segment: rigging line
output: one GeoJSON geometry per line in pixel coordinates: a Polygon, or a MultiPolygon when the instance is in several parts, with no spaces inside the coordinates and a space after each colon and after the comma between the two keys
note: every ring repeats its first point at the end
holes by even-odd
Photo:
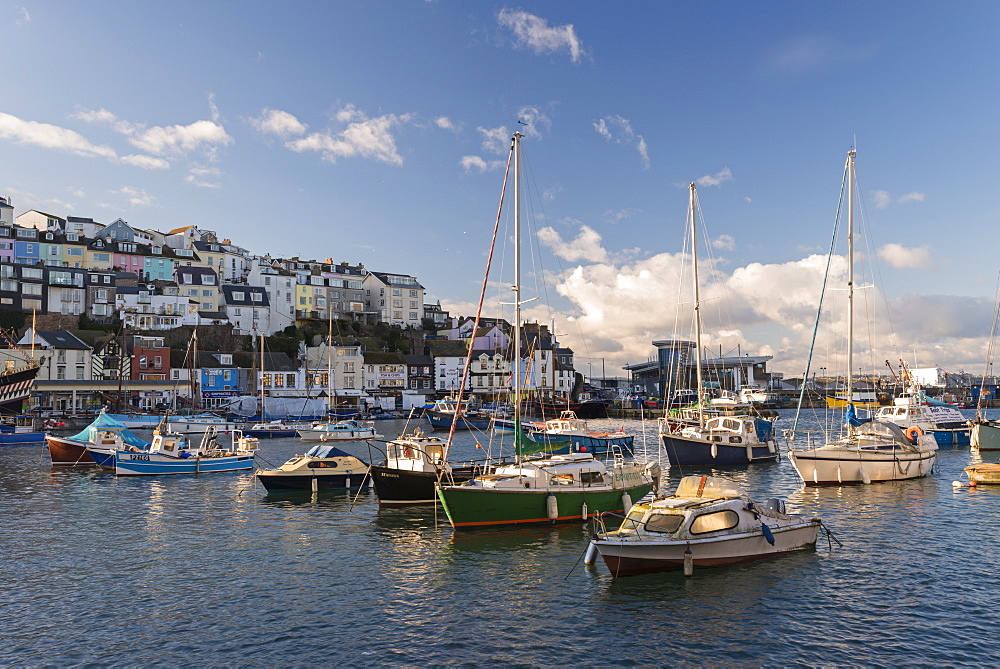
{"type": "Polygon", "coordinates": [[[497,213],[481,291],[475,317],[462,377],[458,392],[455,411],[443,451],[442,460],[447,461],[453,441],[457,423],[462,411],[462,399],[465,387],[469,376],[475,339],[481,317],[485,295],[488,285],[496,239],[502,214],[505,194],[515,147],[514,139],[512,140],[507,165],[505,171],[497,213]]]}
{"type": "MultiPolygon", "coordinates": [[[[838,232],[842,214],[847,183],[849,167],[845,164],[841,191],[836,213],[834,229],[828,254],[813,330],[806,365],[800,390],[798,403],[790,432],[794,435],[801,414],[806,384],[810,370],[824,301],[826,295],[831,266],[835,251],[838,232]]],[[[847,397],[851,399],[850,388],[847,397]]]]}

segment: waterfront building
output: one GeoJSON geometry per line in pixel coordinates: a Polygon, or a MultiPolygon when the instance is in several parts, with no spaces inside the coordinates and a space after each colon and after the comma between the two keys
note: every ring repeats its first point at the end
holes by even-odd
{"type": "Polygon", "coordinates": [[[225,313],[228,320],[233,326],[235,334],[243,335],[272,334],[270,319],[271,312],[267,293],[263,287],[238,284],[240,285],[221,285],[222,295],[222,301],[221,308],[225,313]]]}
{"type": "Polygon", "coordinates": [[[39,360],[41,364],[37,380],[88,380],[92,378],[91,347],[69,332],[36,331],[29,327],[17,344],[26,351],[32,351],[34,359],[39,360]]]}
{"type": "MultiPolygon", "coordinates": [[[[461,384],[462,375],[467,357],[467,347],[464,341],[438,340],[426,340],[425,345],[425,352],[434,359],[434,389],[438,395],[456,394],[461,384]]],[[[470,386],[467,381],[465,390],[469,390],[470,386]]]]}
{"type": "Polygon", "coordinates": [[[385,322],[396,326],[417,328],[421,326],[423,317],[423,301],[425,289],[415,278],[409,275],[369,271],[364,278],[363,284],[365,290],[366,310],[378,313],[378,322],[385,322]]]}
{"type": "Polygon", "coordinates": [[[201,407],[211,410],[221,409],[227,406],[237,397],[244,393],[249,383],[249,370],[239,367],[234,361],[233,353],[215,352],[200,352],[198,357],[199,389],[200,396],[198,403],[201,407]]]}
{"type": "Polygon", "coordinates": [[[365,394],[373,399],[377,405],[385,409],[401,408],[402,392],[407,386],[406,374],[408,365],[400,352],[365,352],[363,357],[364,365],[364,388],[365,394]]]}
{"type": "Polygon", "coordinates": [[[163,337],[157,337],[142,335],[131,335],[126,338],[127,344],[127,352],[131,359],[130,372],[130,378],[144,380],[165,380],[169,378],[171,349],[165,345],[163,337]]]}

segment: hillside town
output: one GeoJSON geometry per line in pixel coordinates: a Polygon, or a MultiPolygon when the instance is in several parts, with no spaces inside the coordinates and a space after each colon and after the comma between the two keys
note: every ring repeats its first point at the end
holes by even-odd
{"type": "MultiPolygon", "coordinates": [[[[453,318],[437,304],[425,304],[425,288],[411,275],[366,269],[365,265],[257,255],[212,231],[190,225],[164,232],[138,228],[119,218],[108,225],[86,218],[29,210],[15,217],[10,198],[0,198],[0,304],[7,329],[23,333],[14,344],[41,362],[32,397],[33,408],[51,412],[86,413],[113,402],[138,411],[201,409],[230,410],[249,404],[239,399],[263,397],[277,412],[320,413],[324,407],[408,409],[457,390],[470,346],[474,352],[465,389],[482,397],[495,396],[509,389],[511,325],[502,319],[483,319],[477,332],[472,318],[453,318]],[[383,337],[370,336],[381,327],[383,337]]],[[[559,345],[545,325],[526,324],[523,335],[528,353],[523,366],[529,388],[547,395],[579,395],[583,378],[573,370],[573,350],[559,345]]]]}

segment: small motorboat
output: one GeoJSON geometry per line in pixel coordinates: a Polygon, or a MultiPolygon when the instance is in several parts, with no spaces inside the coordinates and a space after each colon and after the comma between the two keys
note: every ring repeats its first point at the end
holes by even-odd
{"type": "Polygon", "coordinates": [[[301,428],[296,430],[302,441],[342,441],[359,440],[380,438],[382,435],[377,434],[373,425],[365,425],[354,419],[340,421],[317,423],[308,428],[301,428]]]}
{"type": "Polygon", "coordinates": [[[78,434],[67,437],[50,434],[45,435],[51,463],[56,466],[94,465],[114,469],[114,454],[116,450],[147,451],[150,443],[135,435],[122,423],[101,411],[92,423],[78,434]]]}
{"type": "Polygon", "coordinates": [[[601,529],[591,543],[603,559],[614,577],[684,569],[687,561],[691,568],[741,564],[811,547],[816,543],[821,521],[787,513],[783,501],[771,498],[761,503],[753,501],[735,484],[723,478],[704,476],[690,476],[682,478],[674,495],[637,503],[628,511],[617,530],[604,532],[603,525],[611,514],[602,514],[597,521],[601,529]]]}
{"type": "Polygon", "coordinates": [[[257,479],[267,491],[298,490],[313,490],[345,489],[362,486],[370,467],[360,459],[341,450],[330,444],[316,444],[303,455],[296,455],[277,468],[257,470],[257,479]]]}
{"type": "Polygon", "coordinates": [[[243,430],[244,435],[259,438],[271,438],[292,437],[296,436],[299,428],[295,425],[285,423],[279,420],[255,424],[248,428],[243,430]]]}

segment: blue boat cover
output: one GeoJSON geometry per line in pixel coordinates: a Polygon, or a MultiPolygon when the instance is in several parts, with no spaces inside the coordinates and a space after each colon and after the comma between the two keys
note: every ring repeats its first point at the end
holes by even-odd
{"type": "Polygon", "coordinates": [[[309,449],[306,453],[306,455],[322,458],[330,458],[338,456],[349,456],[349,454],[330,444],[319,444],[309,449]]]}
{"type": "Polygon", "coordinates": [[[119,432],[124,443],[144,450],[148,450],[150,443],[133,434],[124,424],[102,412],[97,417],[88,427],[78,434],[69,438],[74,440],[95,443],[96,432],[100,430],[113,430],[119,432]]]}

